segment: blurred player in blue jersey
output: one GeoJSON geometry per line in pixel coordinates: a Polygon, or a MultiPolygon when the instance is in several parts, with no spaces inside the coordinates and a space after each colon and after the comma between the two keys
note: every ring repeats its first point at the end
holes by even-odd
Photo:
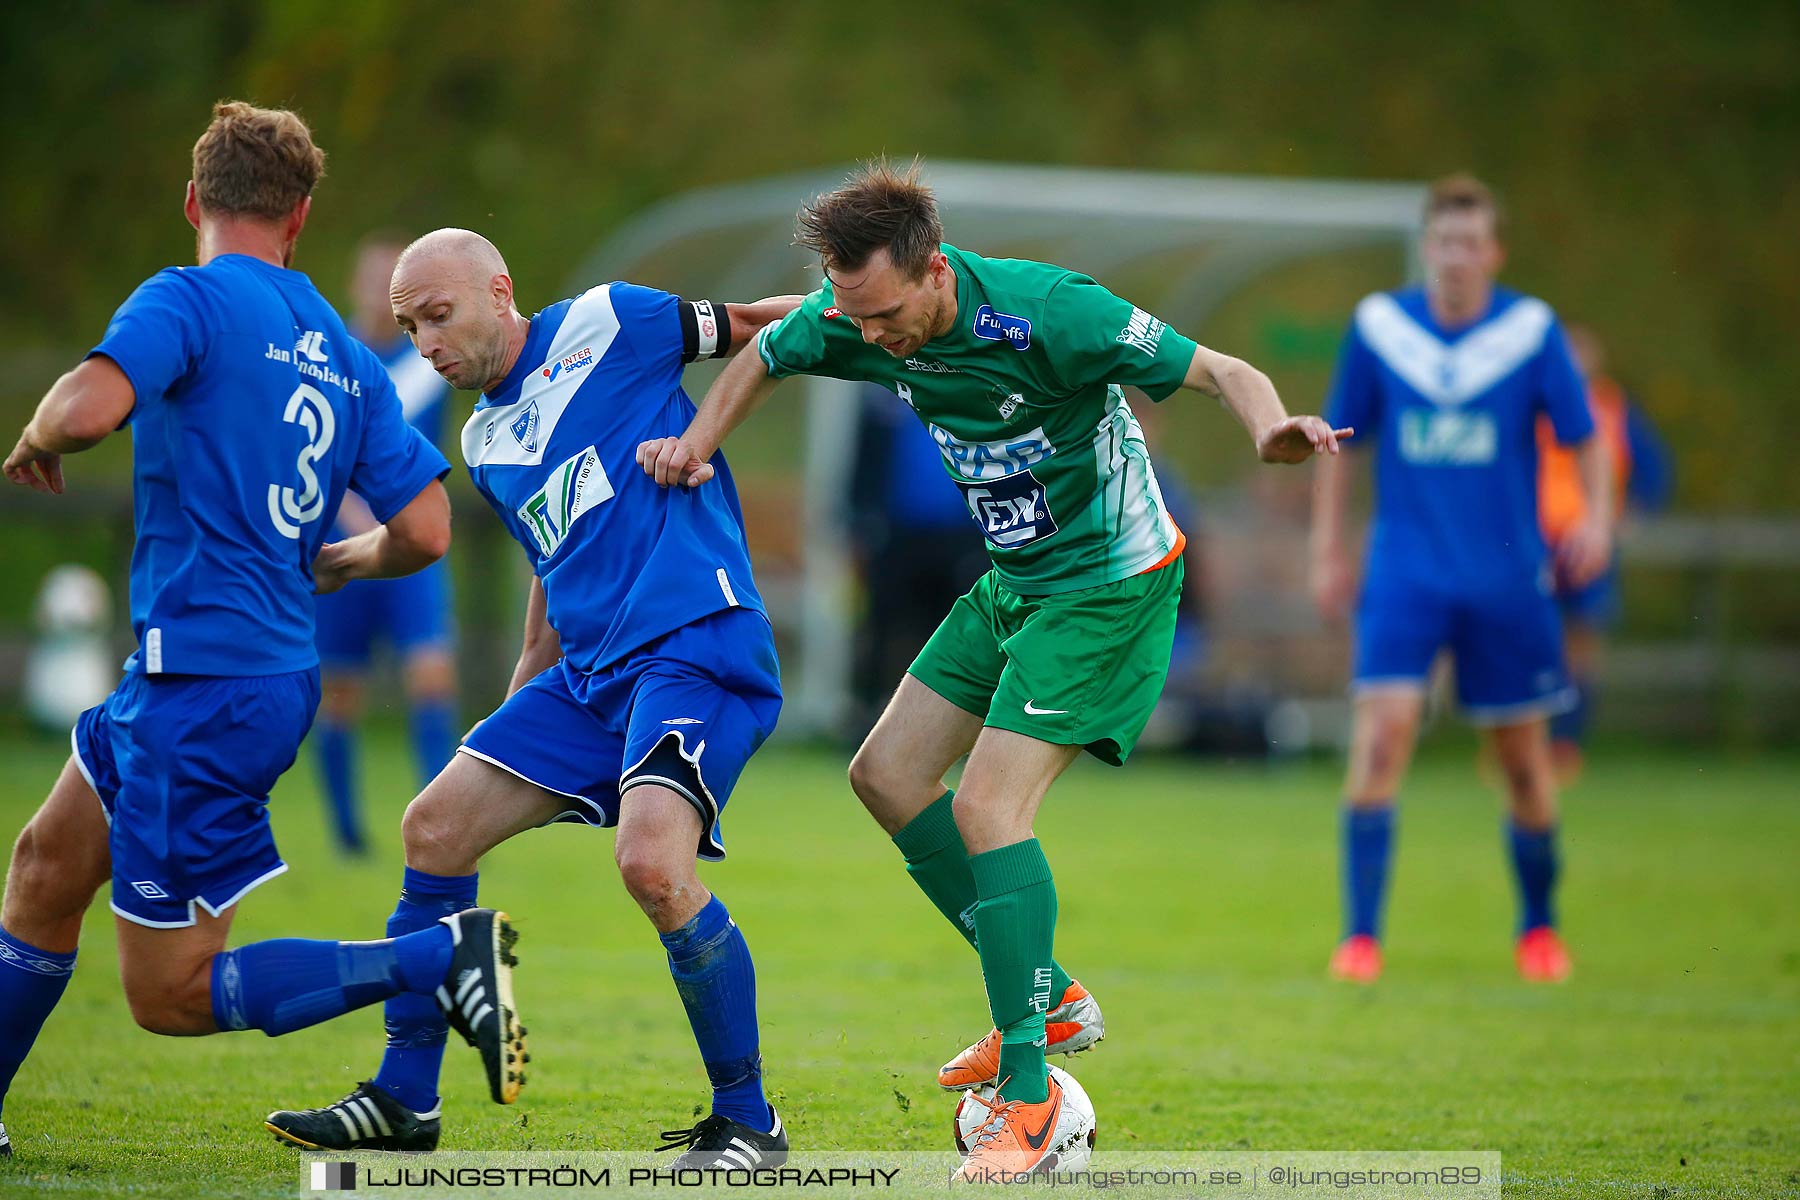
{"type": "MultiPolygon", "coordinates": [[[[311,739],[339,846],[355,854],[366,849],[356,778],[356,727],[364,710],[366,677],[375,644],[385,641],[400,658],[413,754],[421,789],[449,760],[456,746],[454,665],[447,563],[441,561],[399,579],[358,581],[316,600],[317,643],[322,669],[322,701],[311,739]]],[[[394,265],[406,240],[380,232],[365,239],[357,252],[351,285],[353,332],[378,355],[390,373],[406,419],[434,446],[440,446],[450,388],[394,324],[387,293],[394,265]]],[[[366,502],[353,491],[346,493],[330,537],[335,541],[372,529],[375,522],[366,502]]]]}
{"type": "MultiPolygon", "coordinates": [[[[1377,496],[1356,620],[1353,727],[1343,817],[1345,931],[1330,968],[1340,978],[1370,983],[1381,973],[1381,917],[1395,822],[1395,801],[1413,750],[1432,664],[1445,648],[1454,656],[1458,697],[1467,719],[1485,730],[1504,777],[1510,812],[1505,835],[1521,901],[1515,962],[1526,980],[1566,978],[1571,963],[1555,927],[1552,894],[1558,870],[1555,791],[1545,720],[1573,703],[1551,583],[1556,570],[1578,586],[1600,574],[1610,559],[1613,496],[1609,454],[1593,428],[1584,385],[1555,314],[1543,301],[1494,285],[1503,257],[1497,204],[1487,188],[1469,176],[1452,176],[1431,187],[1421,245],[1426,285],[1371,295],[1359,304],[1341,354],[1326,416],[1376,444],[1377,496]],[[1545,413],[1558,442],[1574,447],[1588,511],[1560,542],[1554,565],[1538,527],[1536,423],[1545,413]]],[[[1342,534],[1347,475],[1340,460],[1322,462],[1313,515],[1314,594],[1328,620],[1346,616],[1353,585],[1342,534]]]]}
{"type": "Polygon", "coordinates": [[[496,1099],[507,1099],[502,1059],[524,1053],[511,1002],[511,932],[503,915],[469,906],[407,936],[365,943],[276,939],[224,950],[239,899],[286,869],[270,833],[269,789],[294,760],[320,697],[310,596],[356,578],[403,575],[443,556],[450,538],[445,459],[405,423],[389,376],[303,275],[288,269],[324,159],[295,114],[222,102],[196,147],[183,211],[198,233],[197,266],[161,270],[120,306],[98,347],[50,389],[3,466],[8,480],[51,495],[63,492],[62,456],[90,448],[126,422],[132,424],[135,534],[129,597],[137,649],[117,690],[76,722],[71,760],[14,847],[0,917],[0,1100],[69,979],[85,910],[110,877],[123,987],[137,1023],[159,1034],[190,1035],[254,1028],[277,1036],[402,993],[422,1005],[445,1003],[451,1023],[482,1051],[496,1099]],[[365,495],[378,526],[337,544],[324,543],[331,516],[348,485],[365,495]]]}
{"type": "MultiPolygon", "coordinates": [[[[1598,435],[1611,452],[1614,469],[1614,517],[1623,522],[1628,511],[1655,512],[1666,505],[1674,484],[1671,454],[1651,421],[1621,384],[1608,374],[1605,346],[1591,329],[1571,325],[1567,333],[1577,363],[1587,381],[1589,404],[1598,435]]],[[[1621,602],[1616,560],[1599,577],[1578,586],[1559,570],[1556,581],[1556,598],[1561,611],[1571,683],[1577,697],[1573,706],[1550,720],[1551,751],[1559,782],[1570,783],[1582,770],[1583,751],[1606,635],[1618,619],[1621,602]]],[[[1541,526],[1553,556],[1566,535],[1580,527],[1587,505],[1574,452],[1556,444],[1546,417],[1539,420],[1539,502],[1541,526]]]]}
{"type": "MultiPolygon", "coordinates": [[[[525,318],[516,310],[508,268],[491,242],[465,229],[429,233],[404,251],[391,282],[392,312],[422,354],[453,387],[483,392],[461,438],[471,477],[533,566],[522,652],[505,702],[470,734],[448,767],[411,803],[402,825],[408,865],[390,933],[400,936],[474,903],[480,857],[516,833],[560,820],[616,828],[615,857],[625,885],[658,932],[712,1085],[712,1114],[691,1128],[664,1134],[683,1166],[756,1167],[784,1159],[788,1138],[763,1092],[752,961],[744,938],[724,906],[698,879],[694,860],[724,857],[720,815],[744,766],[775,725],[782,697],[771,628],[752,576],[739,504],[722,456],[714,459],[725,488],[664,490],[635,467],[638,444],[692,419],[695,409],[680,385],[684,363],[730,354],[799,302],[795,297],[724,306],[623,283],[605,284],[525,318]]],[[[400,996],[387,1007],[387,1052],[375,1078],[326,1108],[271,1113],[266,1127],[291,1144],[330,1149],[429,1150],[440,1133],[438,1078],[446,1027],[435,1006],[400,996]],[[372,1109],[383,1117],[376,1129],[354,1118],[372,1109]]]]}

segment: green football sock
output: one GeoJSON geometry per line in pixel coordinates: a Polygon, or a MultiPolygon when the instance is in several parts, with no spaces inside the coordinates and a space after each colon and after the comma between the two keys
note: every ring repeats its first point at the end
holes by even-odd
{"type": "Polygon", "coordinates": [[[1045,1065],[1045,1014],[1051,1005],[1053,932],[1058,908],[1050,868],[1035,838],[972,856],[968,859],[980,898],[975,910],[978,948],[992,1016],[1003,1037],[998,1074],[1001,1093],[1008,1099],[1038,1104],[1048,1096],[1045,1065]]]}
{"type": "MultiPolygon", "coordinates": [[[[975,880],[952,810],[954,791],[947,791],[892,837],[905,860],[908,874],[958,932],[975,947],[974,907],[977,900],[975,880]]],[[[1059,963],[1052,961],[1051,1006],[1058,1004],[1072,979],[1059,963]]]]}

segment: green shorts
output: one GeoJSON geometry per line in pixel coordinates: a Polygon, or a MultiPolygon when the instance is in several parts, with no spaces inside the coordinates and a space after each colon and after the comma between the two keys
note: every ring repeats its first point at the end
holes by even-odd
{"type": "Polygon", "coordinates": [[[960,709],[985,716],[985,724],[1056,744],[1081,746],[1108,764],[1122,765],[1145,728],[1166,682],[1184,570],[1179,559],[1163,568],[1096,587],[1054,595],[1030,596],[1013,592],[988,571],[955,605],[914,661],[909,673],[960,709]]]}

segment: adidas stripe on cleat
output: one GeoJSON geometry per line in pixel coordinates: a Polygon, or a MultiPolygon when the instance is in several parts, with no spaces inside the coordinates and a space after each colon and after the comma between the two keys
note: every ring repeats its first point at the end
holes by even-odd
{"type": "Polygon", "coordinates": [[[449,969],[436,997],[450,1027],[480,1051],[494,1102],[512,1104],[526,1081],[524,1066],[531,1060],[525,1048],[526,1028],[519,1023],[512,985],[512,969],[519,962],[512,951],[519,938],[505,913],[476,907],[441,919],[452,931],[454,945],[449,969]]]}
{"type": "MultiPolygon", "coordinates": [[[[1069,1055],[1081,1053],[1098,1044],[1105,1037],[1105,1023],[1097,1002],[1079,982],[1072,980],[1059,1002],[1045,1017],[1045,1054],[1050,1055],[1069,1055]]],[[[1001,1034],[995,1029],[940,1068],[938,1085],[946,1091],[961,1091],[992,1083],[999,1070],[1001,1034]]]]}
{"type": "Polygon", "coordinates": [[[687,1148],[671,1165],[671,1170],[707,1169],[752,1170],[783,1165],[788,1157],[789,1143],[779,1118],[770,1107],[775,1127],[766,1133],[719,1114],[712,1114],[691,1128],[663,1131],[661,1150],[687,1148]]]}
{"type": "Polygon", "coordinates": [[[430,1151],[437,1147],[440,1131],[440,1110],[415,1114],[374,1083],[366,1080],[342,1100],[318,1109],[271,1112],[264,1125],[280,1142],[308,1149],[325,1150],[430,1151]]]}

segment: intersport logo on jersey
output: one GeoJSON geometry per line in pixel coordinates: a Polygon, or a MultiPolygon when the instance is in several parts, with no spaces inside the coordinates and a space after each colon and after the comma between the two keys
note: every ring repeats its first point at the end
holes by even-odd
{"type": "Polygon", "coordinates": [[[543,368],[542,375],[553,382],[564,371],[572,373],[592,365],[594,357],[591,347],[585,347],[543,368]]]}

